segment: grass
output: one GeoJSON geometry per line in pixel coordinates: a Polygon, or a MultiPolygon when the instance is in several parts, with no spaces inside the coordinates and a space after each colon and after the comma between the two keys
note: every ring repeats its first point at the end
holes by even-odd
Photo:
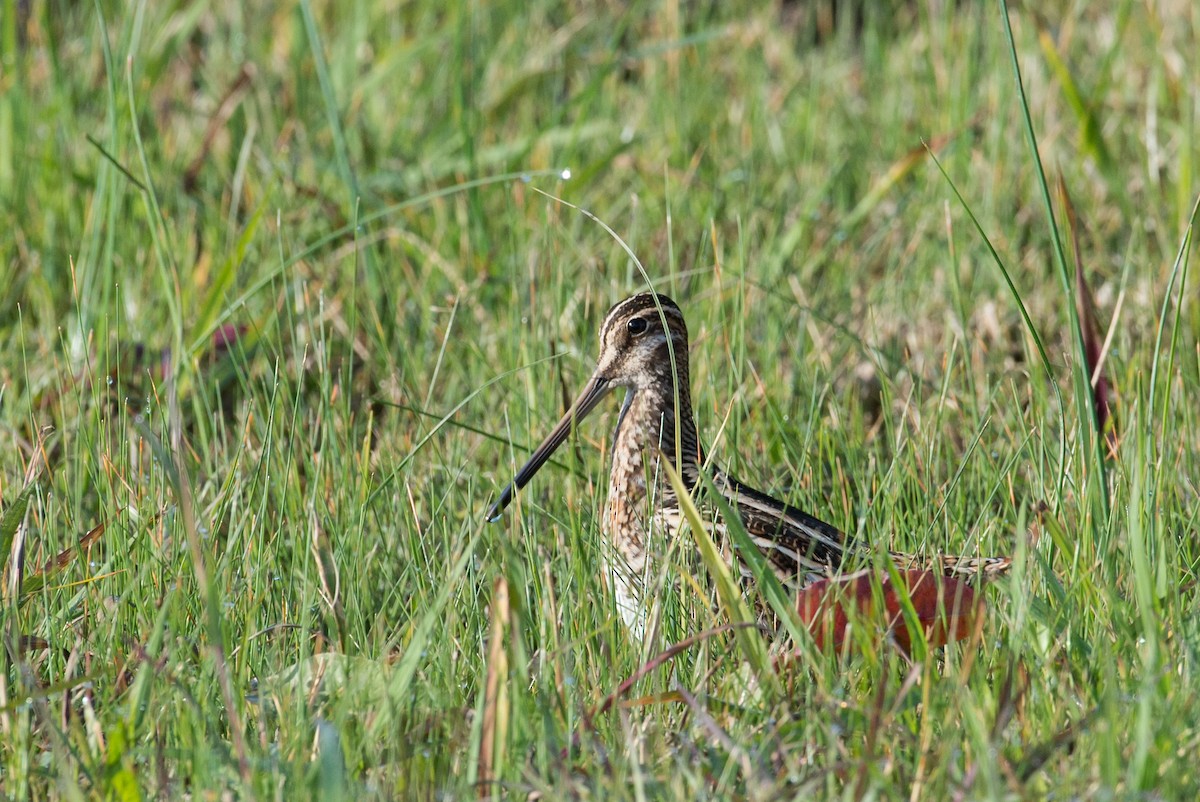
{"type": "Polygon", "coordinates": [[[1193,798],[1200,789],[1191,756],[1200,745],[1197,606],[1200,342],[1188,228],[1195,201],[1197,11],[1188,3],[1011,8],[1012,44],[996,4],[884,3],[827,24],[826,2],[765,8],[719,4],[237,4],[9,4],[0,18],[0,432],[0,540],[5,556],[0,784],[6,797],[508,797],[1193,798]],[[493,526],[482,513],[590,370],[596,328],[609,304],[645,286],[626,252],[594,219],[546,196],[560,196],[612,227],[689,317],[697,422],[717,461],[860,537],[899,549],[1016,555],[1015,573],[989,590],[985,637],[908,662],[878,640],[845,657],[808,652],[784,671],[761,658],[772,637],[736,627],[692,541],[661,545],[658,639],[641,646],[627,638],[601,577],[600,511],[614,401],[493,526]],[[1075,298],[1073,237],[1097,310],[1114,415],[1105,433],[1095,432],[1075,298]],[[1080,222],[1068,226],[1060,177],[1080,222]]]}

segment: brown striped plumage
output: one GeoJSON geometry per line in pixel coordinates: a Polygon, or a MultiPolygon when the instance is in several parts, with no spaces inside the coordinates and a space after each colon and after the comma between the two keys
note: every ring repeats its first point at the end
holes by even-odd
{"type": "MultiPolygon", "coordinates": [[[[600,353],[595,371],[578,398],[487,513],[495,521],[512,499],[610,389],[623,386],[627,392],[617,425],[603,527],[612,548],[609,562],[618,608],[634,634],[642,635],[644,620],[641,590],[648,566],[648,542],[652,533],[674,534],[681,521],[678,499],[656,465],[658,453],[664,453],[692,492],[697,488],[704,459],[692,414],[688,366],[688,338],[685,320],[678,306],[666,296],[644,293],[622,301],[610,309],[600,329],[600,353]]],[[[869,545],[852,539],[837,528],[754,489],[711,464],[706,466],[714,487],[737,512],[744,527],[784,584],[798,590],[818,578],[839,572],[865,554],[869,545]]],[[[1012,563],[1008,558],[926,557],[888,552],[898,567],[928,569],[961,578],[1004,574],[1012,563]]]]}

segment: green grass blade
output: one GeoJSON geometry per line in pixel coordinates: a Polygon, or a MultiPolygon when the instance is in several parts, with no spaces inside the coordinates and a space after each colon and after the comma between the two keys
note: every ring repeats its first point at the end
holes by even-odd
{"type": "Polygon", "coordinates": [[[754,586],[763,596],[772,610],[779,618],[794,643],[800,644],[809,640],[807,627],[802,622],[796,610],[794,597],[782,584],[771,568],[766,558],[748,535],[740,517],[722,494],[717,491],[708,475],[702,471],[701,478],[705,492],[705,498],[711,500],[720,515],[728,536],[734,545],[737,559],[749,568],[754,581],[754,586]]]}
{"type": "Polygon", "coordinates": [[[732,624],[739,625],[735,631],[735,639],[756,676],[763,683],[773,687],[777,682],[777,677],[769,659],[767,647],[761,634],[755,626],[755,620],[727,563],[713,539],[679,474],[663,453],[660,463],[679,501],[681,509],[689,525],[704,564],[715,582],[722,607],[732,624]]]}
{"type": "Polygon", "coordinates": [[[1081,439],[1084,451],[1092,461],[1094,473],[1092,488],[1099,505],[1096,515],[1098,525],[1107,525],[1110,512],[1109,489],[1102,431],[1098,431],[1094,396],[1091,389],[1083,327],[1075,294],[1075,286],[1069,269],[1064,245],[1055,214],[1048,182],[1043,165],[1022,76],[1010,19],[1007,0],[1000,0],[1001,10],[1011,63],[1015,79],[1025,133],[1046,217],[1062,291],[1066,302],[1066,308],[1074,349],[1073,369],[1072,374],[1075,402],[1079,412],[1076,418],[1076,429],[1081,439]]]}
{"type": "MultiPolygon", "coordinates": [[[[1059,423],[1059,439],[1057,495],[1061,497],[1068,472],[1066,438],[1066,406],[1055,378],[1055,373],[1038,330],[1034,323],[1012,276],[977,217],[935,154],[932,159],[989,252],[1020,312],[1026,331],[1033,341],[1043,370],[1058,401],[1059,423]]],[[[1061,499],[1057,497],[1055,504],[1061,503],[1061,499]]]]}
{"type": "Polygon", "coordinates": [[[22,489],[12,501],[6,506],[0,519],[0,568],[6,568],[12,548],[12,544],[17,530],[23,521],[32,495],[36,488],[35,484],[30,484],[22,489]]]}

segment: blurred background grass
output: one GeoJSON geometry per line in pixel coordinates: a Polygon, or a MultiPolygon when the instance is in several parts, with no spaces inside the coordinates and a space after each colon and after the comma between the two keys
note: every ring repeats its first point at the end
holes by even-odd
{"type": "Polygon", "coordinates": [[[623,3],[211,3],[10,2],[2,8],[0,94],[0,493],[16,547],[6,561],[0,757],[7,796],[448,797],[475,795],[986,797],[1195,795],[1200,705],[1196,700],[1197,337],[1200,326],[1181,251],[1196,194],[1198,8],[1188,2],[1022,5],[1011,8],[1015,46],[1049,184],[1065,182],[1079,217],[1080,265],[1097,307],[1114,412],[1102,471],[1086,446],[1093,423],[1069,388],[1079,360],[1019,103],[1001,11],[993,4],[939,2],[623,3]],[[610,224],[689,317],[699,428],[723,465],[845,529],[894,548],[1019,555],[1015,576],[992,590],[985,638],[907,665],[890,649],[803,658],[776,686],[746,670],[729,632],[713,634],[637,683],[621,708],[592,717],[601,700],[664,646],[725,623],[700,563],[680,543],[663,569],[659,641],[630,643],[600,579],[599,509],[615,402],[497,527],[481,522],[487,504],[588,372],[603,311],[645,283],[619,244],[589,218],[541,193],[563,197],[610,224]],[[979,222],[1030,314],[1031,331],[967,211],[979,222]]]}

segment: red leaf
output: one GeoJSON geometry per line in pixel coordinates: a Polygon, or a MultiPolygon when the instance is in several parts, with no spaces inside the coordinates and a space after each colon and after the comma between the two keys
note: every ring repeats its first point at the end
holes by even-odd
{"type": "Polygon", "coordinates": [[[834,649],[840,652],[846,645],[850,623],[876,625],[883,631],[890,631],[898,647],[906,654],[910,654],[912,638],[903,613],[903,601],[906,597],[911,603],[929,646],[935,648],[969,636],[982,621],[985,608],[982,596],[965,582],[923,570],[903,570],[898,572],[901,583],[895,583],[891,574],[877,575],[869,569],[844,576],[821,580],[805,588],[797,597],[797,610],[822,651],[834,649]]]}

